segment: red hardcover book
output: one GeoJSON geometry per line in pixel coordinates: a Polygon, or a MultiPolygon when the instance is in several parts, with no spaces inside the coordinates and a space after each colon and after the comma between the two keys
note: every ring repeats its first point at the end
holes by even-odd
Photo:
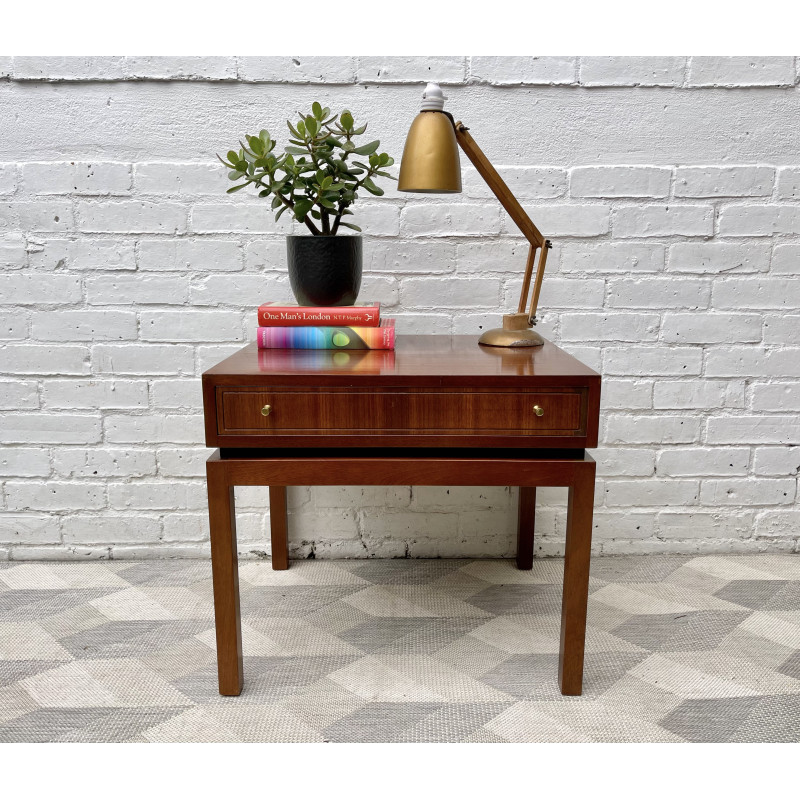
{"type": "Polygon", "coordinates": [[[380,302],[363,306],[318,307],[314,306],[278,306],[271,303],[264,303],[258,307],[258,326],[263,327],[324,326],[341,326],[378,327],[380,319],[380,302]]]}

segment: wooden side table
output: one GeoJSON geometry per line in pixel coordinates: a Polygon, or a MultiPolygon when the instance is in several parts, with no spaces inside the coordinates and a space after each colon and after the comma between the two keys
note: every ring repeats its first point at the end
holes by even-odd
{"type": "Polygon", "coordinates": [[[520,486],[517,567],[530,570],[533,558],[536,486],[569,486],[559,667],[561,694],[581,694],[594,492],[595,464],[584,448],[597,446],[601,376],[549,342],[536,349],[483,348],[470,336],[400,336],[395,351],[330,351],[258,350],[252,343],[203,374],[206,445],[219,448],[207,461],[208,492],[220,694],[239,695],[243,685],[243,673],[234,498],[234,485],[265,485],[269,487],[273,569],[288,569],[286,486],[295,485],[429,485],[520,486]]]}

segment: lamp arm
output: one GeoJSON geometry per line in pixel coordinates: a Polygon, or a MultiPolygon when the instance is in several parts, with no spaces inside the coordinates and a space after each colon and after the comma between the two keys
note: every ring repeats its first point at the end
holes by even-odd
{"type": "Polygon", "coordinates": [[[528,324],[532,326],[535,316],[546,263],[547,251],[552,245],[537,228],[499,174],[471,136],[462,122],[455,122],[449,113],[445,112],[453,123],[457,142],[498,200],[530,244],[518,310],[521,315],[525,311],[537,249],[541,251],[539,257],[530,309],[528,313],[528,324]]]}

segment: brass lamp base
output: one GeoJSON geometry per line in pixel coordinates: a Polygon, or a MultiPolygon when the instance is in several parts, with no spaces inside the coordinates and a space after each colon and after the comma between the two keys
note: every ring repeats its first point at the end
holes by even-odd
{"type": "Polygon", "coordinates": [[[503,315],[503,327],[489,330],[483,333],[479,340],[479,344],[496,347],[532,347],[544,345],[544,340],[542,336],[530,328],[528,315],[524,313],[503,315]]]}

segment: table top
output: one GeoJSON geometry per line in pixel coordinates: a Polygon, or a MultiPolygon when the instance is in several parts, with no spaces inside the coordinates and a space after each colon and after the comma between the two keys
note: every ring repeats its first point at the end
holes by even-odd
{"type": "Polygon", "coordinates": [[[332,385],[367,383],[374,385],[457,385],[466,381],[475,386],[490,387],[532,382],[549,385],[554,379],[561,384],[591,384],[600,381],[599,374],[546,339],[544,346],[525,348],[500,348],[479,346],[475,335],[403,335],[397,337],[396,350],[320,350],[258,349],[255,343],[249,344],[204,373],[204,379],[218,384],[244,379],[249,384],[260,378],[291,380],[295,385],[310,382],[332,385]]]}

